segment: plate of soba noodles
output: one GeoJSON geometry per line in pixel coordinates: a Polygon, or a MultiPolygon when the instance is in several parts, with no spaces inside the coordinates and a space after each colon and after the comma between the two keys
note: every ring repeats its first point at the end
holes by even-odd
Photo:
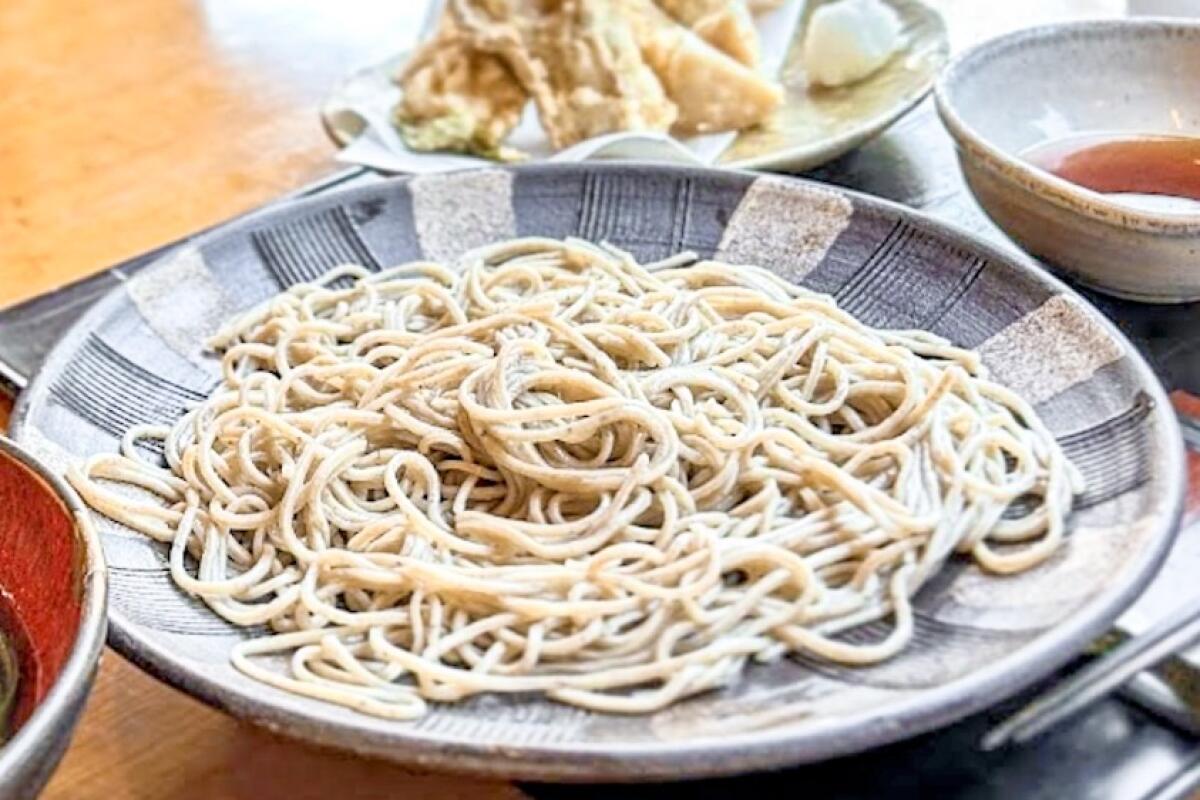
{"type": "Polygon", "coordinates": [[[65,476],[93,513],[110,569],[112,645],[159,678],[233,714],[293,737],[424,767],[526,779],[631,780],[727,774],[841,756],[930,730],[991,705],[1059,667],[1105,630],[1156,570],[1177,527],[1184,474],[1178,429],[1161,386],[1121,334],[1073,291],[1029,261],[894,204],[804,180],[741,172],[612,163],[487,169],[393,179],[303,200],[246,219],[170,254],[105,297],[58,346],[16,409],[15,438],[65,476]]]}

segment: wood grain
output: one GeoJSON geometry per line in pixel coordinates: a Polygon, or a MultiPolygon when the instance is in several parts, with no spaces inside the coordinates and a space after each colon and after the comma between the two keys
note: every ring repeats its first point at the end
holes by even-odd
{"type": "MultiPolygon", "coordinates": [[[[321,97],[343,74],[411,44],[424,9],[413,0],[124,0],[114,3],[85,0],[7,0],[0,7],[0,115],[5,121],[0,157],[0,306],[27,298],[251,208],[338,168],[316,112],[321,97]]],[[[417,776],[393,766],[311,748],[248,727],[169,688],[108,651],[74,742],[43,797],[47,800],[241,798],[519,798],[519,792],[503,783],[482,783],[443,776],[417,776]]],[[[0,394],[0,429],[6,425],[11,404],[0,394]]]]}
{"type": "Polygon", "coordinates": [[[350,69],[376,61],[414,41],[424,2],[359,0],[131,0],[116,3],[87,0],[8,0],[0,5],[0,113],[5,122],[0,153],[0,307],[32,296],[248,209],[334,169],[333,149],[320,125],[317,108],[325,92],[350,69]]]}
{"type": "Polygon", "coordinates": [[[41,800],[162,800],[211,800],[217,798],[232,800],[331,800],[335,798],[422,798],[426,800],[519,800],[524,796],[509,784],[480,782],[448,776],[418,775],[394,766],[299,744],[242,724],[158,683],[109,650],[105,655],[84,719],[60,768],[43,795],[41,800]]]}

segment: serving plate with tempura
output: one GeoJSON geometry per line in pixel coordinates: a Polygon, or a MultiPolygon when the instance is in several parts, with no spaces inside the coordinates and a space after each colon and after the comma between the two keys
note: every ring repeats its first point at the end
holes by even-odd
{"type": "MultiPolygon", "coordinates": [[[[14,410],[13,436],[60,475],[116,453],[131,430],[174,425],[223,381],[222,362],[206,343],[235,314],[274,307],[264,302],[349,262],[367,276],[407,263],[457,265],[466,252],[522,236],[609,242],[646,265],[685,251],[722,265],[758,265],[879,330],[926,332],[976,353],[994,383],[1020,396],[1079,473],[1080,484],[1054,551],[1027,569],[1003,575],[956,553],[912,596],[909,645],[880,663],[853,666],[801,651],[754,660],[726,681],[652,711],[629,713],[570,705],[531,691],[486,692],[453,701],[432,699],[420,717],[392,720],[256,680],[230,663],[234,652],[270,632],[263,625],[239,626],[214,613],[213,601],[173,581],[173,565],[194,573],[191,557],[105,515],[95,516],[110,572],[110,641],[122,654],[168,683],[220,709],[289,736],[425,768],[541,780],[665,780],[775,768],[847,755],[935,729],[996,704],[1064,664],[1108,628],[1148,583],[1170,546],[1183,504],[1183,451],[1171,404],[1145,361],[1115,327],[1070,289],[1018,254],[886,201],[808,181],[742,171],[589,162],[402,177],[281,205],[186,245],[117,287],[84,315],[52,352],[14,410]]],[[[109,488],[117,510],[144,507],[166,483],[159,479],[109,488]]],[[[897,626],[885,617],[836,633],[847,648],[871,647],[897,626]]],[[[171,448],[135,436],[127,448],[147,464],[170,465],[171,448]]],[[[379,677],[320,664],[311,684],[325,689],[333,678],[357,675],[368,689],[379,677]]],[[[259,668],[284,677],[298,662],[279,653],[264,655],[259,668]]],[[[231,457],[215,467],[231,480],[250,473],[231,457]]],[[[346,655],[332,639],[307,651],[346,655]]],[[[421,298],[412,293],[396,297],[399,313],[421,298]]],[[[249,611],[263,597],[237,595],[249,611]]]]}
{"type": "MultiPolygon", "coordinates": [[[[473,154],[445,137],[461,136],[461,119],[442,120],[417,131],[398,121],[398,111],[408,102],[400,84],[413,69],[414,52],[401,53],[353,73],[330,93],[320,111],[327,133],[344,149],[340,159],[389,172],[432,172],[506,161],[570,161],[617,158],[777,170],[806,170],[836,158],[882,132],[924,97],[948,56],[948,39],[942,16],[918,0],[878,0],[896,28],[893,48],[863,77],[835,86],[825,86],[808,74],[821,66],[806,59],[805,44],[816,10],[829,3],[792,1],[763,7],[741,29],[753,37],[754,72],[729,63],[723,71],[696,57],[678,69],[685,76],[663,81],[671,98],[681,97],[668,131],[611,130],[622,126],[653,127],[662,112],[644,102],[632,111],[624,106],[603,119],[561,122],[541,104],[511,94],[503,75],[477,70],[469,78],[492,122],[472,128],[486,143],[473,154]],[[753,73],[762,74],[779,94],[770,109],[755,117],[752,108],[737,109],[741,97],[751,97],[761,112],[769,98],[753,73]],[[728,86],[709,95],[707,86],[728,86]],[[431,147],[428,153],[411,146],[431,147]]],[[[431,45],[438,29],[435,16],[422,35],[425,51],[445,54],[445,47],[431,45]]],[[[738,48],[714,38],[728,51],[749,60],[738,48]]],[[[858,23],[852,16],[843,24],[853,29],[858,23]]],[[[841,42],[831,42],[827,50],[841,50],[841,42]]]]}

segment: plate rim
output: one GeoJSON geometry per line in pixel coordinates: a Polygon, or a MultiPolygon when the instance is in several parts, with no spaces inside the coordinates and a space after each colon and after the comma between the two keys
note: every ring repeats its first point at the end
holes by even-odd
{"type": "MultiPolygon", "coordinates": [[[[805,144],[793,145],[759,155],[723,162],[721,153],[711,167],[728,169],[784,169],[796,171],[814,169],[842,156],[879,135],[911,111],[931,94],[939,77],[951,60],[949,35],[944,16],[925,0],[882,0],[894,9],[899,2],[913,7],[923,23],[932,25],[935,30],[930,39],[930,51],[935,63],[929,75],[915,90],[899,96],[896,101],[881,112],[858,122],[852,128],[834,136],[805,144]]],[[[322,128],[338,149],[347,147],[358,138],[347,135],[333,120],[340,110],[332,105],[333,99],[341,95],[344,87],[366,75],[394,67],[415,49],[416,44],[349,72],[322,98],[319,111],[322,128]]],[[[811,11],[807,4],[800,11],[798,26],[811,11]]],[[[696,166],[685,162],[661,161],[656,163],[696,166]]],[[[552,163],[547,159],[525,162],[529,164],[552,163]]],[[[894,53],[892,58],[904,57],[907,50],[894,53]]],[[[478,168],[486,168],[488,164],[482,162],[478,168]]],[[[794,36],[799,37],[804,33],[798,30],[794,36]]],[[[506,166],[498,161],[494,166],[506,166]]]]}
{"type": "MultiPolygon", "coordinates": [[[[1156,573],[1178,532],[1186,485],[1182,438],[1166,392],[1144,358],[1113,323],[1073,289],[1022,252],[1005,250],[960,227],[886,199],[816,181],[789,176],[772,176],[788,185],[840,192],[858,208],[888,213],[946,238],[964,243],[980,254],[1030,275],[1053,291],[1071,297],[1119,343],[1144,391],[1152,397],[1153,438],[1159,448],[1167,495],[1155,514],[1154,531],[1136,563],[1064,621],[1047,629],[1008,656],[956,680],[888,704],[886,715],[867,710],[790,729],[747,732],[672,742],[534,744],[499,747],[445,739],[401,726],[381,737],[378,731],[291,710],[196,673],[155,640],[142,636],[117,608],[109,608],[109,642],[119,653],[155,677],[209,705],[291,738],[427,769],[501,779],[626,782],[711,777],[799,765],[857,753],[925,733],[978,712],[1013,695],[1067,662],[1112,624],[1156,573]]],[[[121,299],[125,286],[115,286],[82,315],[55,345],[13,409],[10,437],[27,445],[26,429],[31,407],[47,391],[52,367],[65,360],[121,299]]],[[[667,175],[686,173],[698,179],[727,179],[731,173],[754,180],[762,174],[745,171],[630,161],[488,167],[483,170],[522,173],[602,171],[667,175]]],[[[384,191],[423,176],[406,175],[290,201],[201,235],[187,245],[199,247],[239,229],[293,213],[294,209],[384,191]]]]}

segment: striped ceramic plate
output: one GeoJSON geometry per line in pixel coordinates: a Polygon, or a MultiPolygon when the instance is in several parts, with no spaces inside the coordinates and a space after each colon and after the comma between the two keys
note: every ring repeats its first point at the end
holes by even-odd
{"type": "MultiPolygon", "coordinates": [[[[517,235],[578,236],[615,243],[646,260],[688,249],[726,261],[764,265],[834,298],[871,325],[931,330],[980,351],[995,377],[1032,401],[1088,480],[1066,547],[1046,565],[1016,577],[988,576],[966,561],[952,563],[918,596],[917,645],[885,665],[853,670],[799,658],[749,669],[738,684],[643,718],[596,714],[523,696],[485,696],[436,710],[414,723],[389,723],[276,691],[240,676],[226,662],[230,646],[243,635],[173,587],[162,548],[109,522],[101,529],[111,573],[112,641],[123,653],[173,685],[220,707],[294,736],[419,765],[527,778],[616,779],[683,777],[778,766],[848,753],[942,725],[1007,696],[1063,662],[1109,625],[1158,566],[1178,521],[1183,474],[1177,426],[1155,377],[1118,332],[1067,288],[1035,267],[934,221],[884,202],[793,179],[728,172],[610,164],[464,172],[389,181],[304,200],[221,230],[138,274],[88,312],[55,350],[16,411],[16,438],[57,468],[92,453],[114,450],[124,429],[136,423],[170,421],[217,383],[217,363],[201,349],[205,338],[225,317],[347,260],[375,268],[414,258],[451,259],[468,248],[517,235]]],[[[848,635],[862,641],[880,634],[868,625],[848,635]]]]}

